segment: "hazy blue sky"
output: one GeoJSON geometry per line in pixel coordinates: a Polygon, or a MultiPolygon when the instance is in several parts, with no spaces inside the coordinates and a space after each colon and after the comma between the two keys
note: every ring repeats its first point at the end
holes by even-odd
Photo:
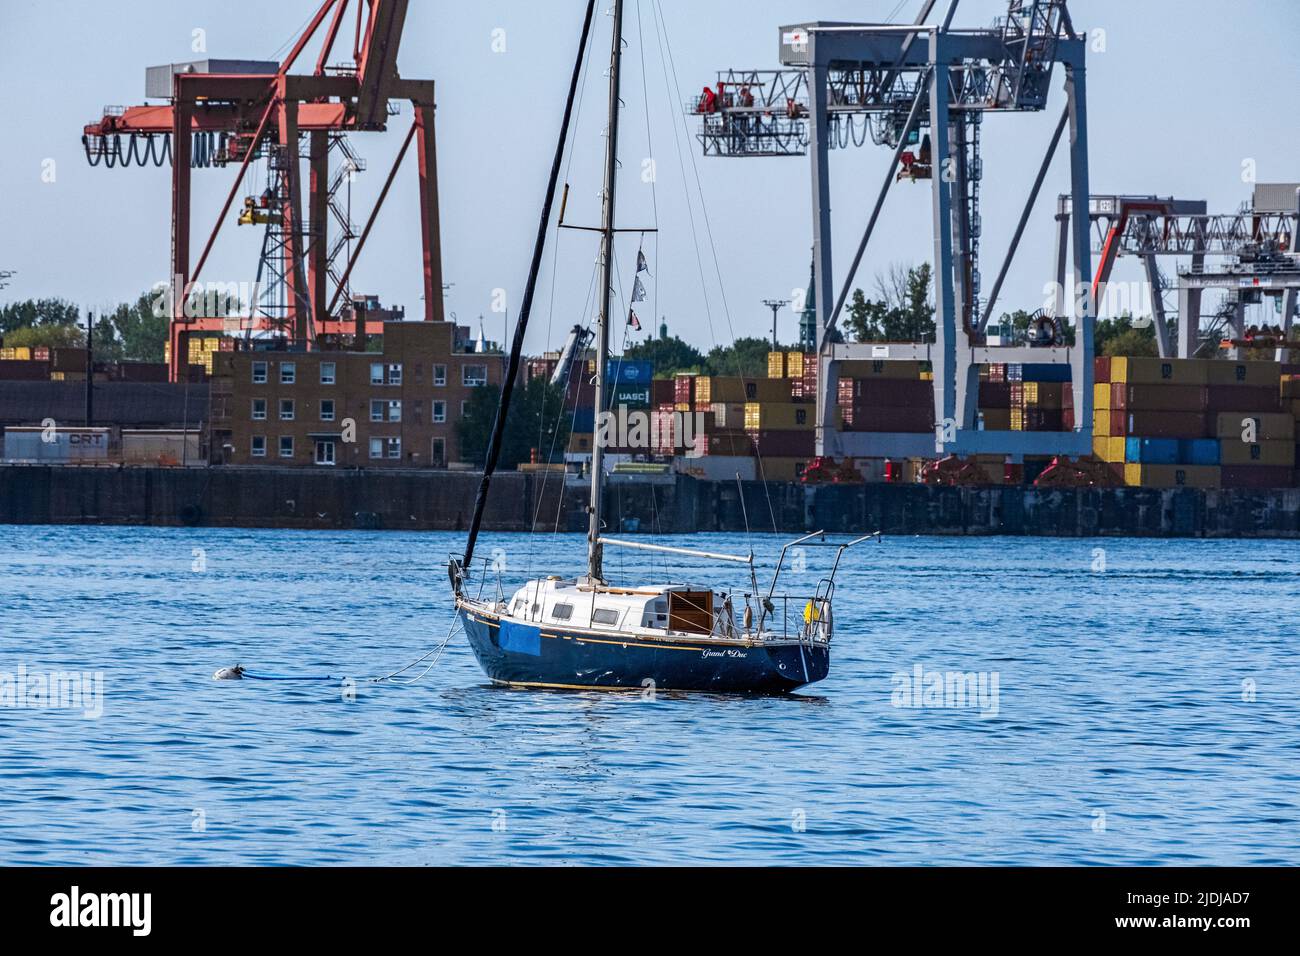
{"type": "MultiPolygon", "coordinates": [[[[131,298],[167,274],[169,247],[169,174],[166,169],[91,169],[82,157],[80,130],[109,104],[143,103],[145,66],[191,58],[192,31],[205,30],[208,57],[278,58],[316,7],[316,1],[0,0],[0,224],[0,268],[19,271],[0,300],[59,295],[95,308],[131,298]],[[43,162],[55,160],[55,182],[42,182],[43,162]]],[[[775,67],[779,24],[813,20],[911,20],[921,0],[751,0],[743,4],[659,0],[673,61],[665,81],[651,0],[627,0],[621,224],[650,224],[658,205],[659,244],[649,240],[652,300],[643,312],[647,334],[664,314],[672,331],[705,348],[739,334],[768,334],[771,314],[759,302],[806,284],[811,236],[808,159],[705,160],[691,135],[689,156],[675,146],[685,135],[678,96],[691,97],[723,67],[775,67]],[[698,168],[723,279],[720,292],[695,192],[694,168],[698,168]],[[656,195],[640,180],[641,160],[653,154],[658,164],[656,195]],[[695,208],[706,287],[702,289],[686,196],[695,208]],[[649,42],[643,64],[640,23],[649,42]]],[[[1098,0],[1071,5],[1076,27],[1105,29],[1105,51],[1090,54],[1088,69],[1092,190],[1206,198],[1213,210],[1231,211],[1250,194],[1241,177],[1243,159],[1254,158],[1260,181],[1300,180],[1300,132],[1294,102],[1300,83],[1300,5],[1290,0],[1098,0]]],[[[493,289],[506,288],[512,315],[521,291],[581,13],[583,0],[479,0],[473,3],[413,0],[399,60],[403,76],[437,79],[439,154],[447,307],[467,323],[484,314],[490,336],[500,338],[502,317],[491,312],[493,289]],[[504,30],[506,52],[492,51],[496,29],[504,30]]],[[[983,267],[986,294],[1063,99],[1059,70],[1048,110],[1032,117],[992,116],[984,126],[983,267]]],[[[355,287],[421,312],[413,150],[355,275],[355,287]]],[[[587,302],[596,248],[590,234],[566,232],[560,239],[552,313],[550,258],[528,344],[535,351],[557,343],[587,302]]],[[[596,222],[609,19],[601,16],[574,144],[569,222],[596,222]]],[[[900,184],[891,194],[858,281],[866,286],[891,263],[915,264],[932,250],[928,184],[900,184]]],[[[869,146],[832,154],[837,284],[889,161],[885,149],[869,146]]],[[[1068,184],[1063,152],[1056,161],[1000,305],[1037,307],[1050,272],[1053,197],[1068,184]]],[[[361,220],[410,122],[409,104],[386,133],[357,135],[353,145],[369,164],[354,191],[361,220]]],[[[204,278],[252,281],[260,236],[229,221],[204,278]]],[[[196,256],[234,174],[230,169],[195,172],[196,256]]],[[[954,23],[983,26],[1006,9],[1004,0],[964,0],[954,23]]],[[[621,282],[627,286],[637,237],[620,245],[621,282]]],[[[781,336],[792,339],[795,320],[785,312],[781,336]]],[[[1116,278],[1137,278],[1137,269],[1122,262],[1116,278]]]]}

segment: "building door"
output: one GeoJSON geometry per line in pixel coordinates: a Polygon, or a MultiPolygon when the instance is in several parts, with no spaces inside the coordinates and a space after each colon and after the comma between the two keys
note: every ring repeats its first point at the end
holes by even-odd
{"type": "Polygon", "coordinates": [[[327,465],[331,466],[335,464],[335,442],[332,440],[317,440],[315,443],[315,463],[319,465],[327,465]]]}
{"type": "Polygon", "coordinates": [[[432,467],[441,468],[446,468],[445,438],[437,437],[432,439],[431,456],[431,463],[432,467]]]}

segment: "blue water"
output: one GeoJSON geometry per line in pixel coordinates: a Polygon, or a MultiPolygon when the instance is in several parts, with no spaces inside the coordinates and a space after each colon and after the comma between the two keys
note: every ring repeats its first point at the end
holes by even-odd
{"type": "MultiPolygon", "coordinates": [[[[894,538],[850,552],[841,569],[831,677],[789,699],[516,691],[488,686],[461,638],[419,684],[360,684],[352,701],[333,683],[214,682],[214,669],[237,663],[262,671],[371,677],[412,661],[438,642],[451,621],[442,563],[460,535],[0,526],[0,672],[103,671],[103,713],[0,706],[0,864],[372,864],[515,863],[1300,864],[1300,667],[1296,620],[1300,591],[1295,545],[1283,542],[894,538]],[[997,705],[896,707],[894,675],[916,668],[997,676],[997,705]]],[[[533,572],[577,572],[583,544],[576,536],[488,535],[483,554],[500,547],[508,582],[533,572]]],[[[811,589],[829,555],[809,549],[789,585],[811,589]]],[[[616,579],[648,570],[644,552],[609,557],[616,579]]],[[[709,536],[710,549],[744,550],[744,536],[709,536]]],[[[774,557],[776,538],[756,538],[759,556],[774,557]]]]}

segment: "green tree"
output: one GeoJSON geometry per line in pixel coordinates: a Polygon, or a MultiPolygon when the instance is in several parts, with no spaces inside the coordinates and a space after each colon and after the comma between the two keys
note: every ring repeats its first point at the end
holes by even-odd
{"type": "MultiPolygon", "coordinates": [[[[538,449],[539,460],[546,461],[552,452],[560,459],[569,437],[571,417],[564,407],[564,392],[539,376],[515,387],[502,441],[498,468],[509,469],[530,461],[533,448],[538,449]]],[[[500,403],[500,388],[495,385],[483,385],[471,390],[465,412],[456,422],[461,459],[482,468],[485,464],[493,426],[500,403]]]]}
{"type": "Polygon", "coordinates": [[[679,372],[703,370],[706,366],[706,358],[699,350],[673,335],[668,337],[649,339],[626,348],[623,356],[629,359],[651,361],[656,377],[666,377],[679,372]]]}
{"type": "Polygon", "coordinates": [[[931,300],[932,270],[928,261],[910,268],[894,265],[887,274],[877,275],[877,298],[869,299],[860,287],[853,292],[844,325],[856,341],[920,341],[934,336],[934,306],[931,300]]]}
{"type": "Polygon", "coordinates": [[[7,344],[19,344],[9,339],[10,333],[26,328],[76,326],[80,323],[79,309],[73,304],[58,298],[14,302],[0,308],[0,336],[4,336],[7,344]]]}
{"type": "Polygon", "coordinates": [[[4,335],[5,347],[47,347],[51,348],[82,347],[85,343],[84,331],[76,325],[46,324],[45,325],[25,326],[4,335]]]}
{"type": "Polygon", "coordinates": [[[741,337],[732,346],[715,346],[709,353],[704,364],[711,375],[736,376],[747,378],[763,378],[767,377],[768,355],[772,348],[771,342],[764,338],[752,337],[741,337]]]}
{"type": "MultiPolygon", "coordinates": [[[[104,319],[112,328],[112,336],[103,336],[106,343],[104,355],[108,353],[110,341],[115,348],[119,359],[155,363],[163,363],[168,335],[168,319],[165,306],[159,307],[159,293],[151,291],[140,295],[135,303],[122,303],[104,319]]],[[[101,338],[100,326],[96,323],[96,356],[101,356],[100,342],[101,338]]]]}

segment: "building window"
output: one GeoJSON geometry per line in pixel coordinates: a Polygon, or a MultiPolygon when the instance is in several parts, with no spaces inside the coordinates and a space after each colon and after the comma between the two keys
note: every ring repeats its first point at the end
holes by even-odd
{"type": "Polygon", "coordinates": [[[336,382],[336,362],[322,362],[320,365],[320,384],[325,385],[334,385],[336,382]]]}
{"type": "Polygon", "coordinates": [[[387,457],[390,459],[401,459],[401,437],[389,437],[387,440],[387,457]]]}
{"type": "Polygon", "coordinates": [[[389,364],[387,371],[387,384],[396,386],[402,384],[402,364],[389,364]]]}
{"type": "Polygon", "coordinates": [[[437,400],[432,402],[432,421],[435,423],[441,423],[446,422],[446,401],[437,400]]]}
{"type": "Polygon", "coordinates": [[[384,419],[384,407],[385,403],[381,400],[371,400],[370,405],[370,421],[375,422],[382,422],[384,419]]]}
{"type": "Polygon", "coordinates": [[[320,417],[321,421],[334,421],[335,417],[335,401],[332,399],[322,399],[320,405],[320,417]]]}
{"type": "Polygon", "coordinates": [[[369,441],[369,457],[372,459],[381,459],[383,456],[384,443],[382,438],[371,438],[369,441]]]}
{"type": "Polygon", "coordinates": [[[251,457],[266,457],[266,440],[265,436],[252,436],[251,441],[251,457]]]}
{"type": "Polygon", "coordinates": [[[487,384],[487,369],[486,365],[467,365],[462,366],[462,384],[466,386],[479,386],[487,384]]]}
{"type": "Polygon", "coordinates": [[[263,398],[254,398],[251,404],[251,419],[255,421],[264,421],[267,417],[267,401],[263,398]]]}
{"type": "Polygon", "coordinates": [[[382,363],[372,363],[370,367],[370,384],[375,385],[384,385],[384,367],[382,363]]]}
{"type": "Polygon", "coordinates": [[[402,415],[401,409],[402,405],[401,400],[390,400],[387,404],[387,420],[390,422],[400,422],[402,415]]]}
{"type": "Polygon", "coordinates": [[[296,380],[296,362],[281,362],[280,367],[280,384],[294,384],[296,380]]]}
{"type": "Polygon", "coordinates": [[[279,440],[279,456],[282,458],[292,458],[294,455],[294,438],[291,436],[282,436],[279,440]]]}
{"type": "Polygon", "coordinates": [[[315,463],[319,465],[327,465],[331,466],[335,464],[335,442],[332,440],[318,440],[315,444],[315,463]]]}
{"type": "Polygon", "coordinates": [[[293,399],[281,399],[279,403],[279,418],[283,421],[292,421],[295,417],[295,403],[293,399]]]}
{"type": "Polygon", "coordinates": [[[447,368],[445,364],[437,364],[433,366],[433,386],[446,386],[447,368]]]}
{"type": "Polygon", "coordinates": [[[265,361],[255,361],[251,363],[252,377],[251,379],[254,384],[263,384],[267,382],[267,375],[268,363],[265,361]]]}

